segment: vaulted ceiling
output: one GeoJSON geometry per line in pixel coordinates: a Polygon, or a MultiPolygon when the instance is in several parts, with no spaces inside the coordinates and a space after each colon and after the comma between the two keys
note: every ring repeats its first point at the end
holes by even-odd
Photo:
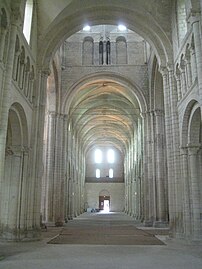
{"type": "Polygon", "coordinates": [[[83,86],[80,90],[74,97],[71,104],[69,112],[69,117],[71,120],[73,129],[76,130],[84,149],[88,149],[92,146],[104,146],[113,145],[123,152],[126,150],[127,144],[129,142],[137,128],[137,120],[140,115],[140,109],[136,98],[125,88],[116,82],[100,80],[101,81],[94,81],[83,86]]]}

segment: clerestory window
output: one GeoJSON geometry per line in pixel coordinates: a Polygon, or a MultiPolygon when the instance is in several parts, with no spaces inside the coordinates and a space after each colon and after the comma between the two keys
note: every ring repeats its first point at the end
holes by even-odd
{"type": "Polygon", "coordinates": [[[102,151],[99,149],[98,148],[95,152],[95,163],[102,163],[102,151]]]}
{"type": "Polygon", "coordinates": [[[107,157],[108,163],[114,163],[114,150],[110,149],[109,149],[107,153],[107,157]]]}
{"type": "Polygon", "coordinates": [[[96,169],[96,178],[100,178],[100,169],[96,169]]]}
{"type": "Polygon", "coordinates": [[[32,25],[33,9],[33,0],[27,0],[26,2],[25,9],[24,20],[23,29],[23,33],[29,45],[30,43],[31,31],[32,25]]]}

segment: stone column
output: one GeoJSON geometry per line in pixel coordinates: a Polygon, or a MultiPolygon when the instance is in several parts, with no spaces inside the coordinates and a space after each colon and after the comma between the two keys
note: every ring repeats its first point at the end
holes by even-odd
{"type": "Polygon", "coordinates": [[[164,158],[164,114],[162,110],[155,110],[156,133],[156,182],[157,194],[156,192],[157,200],[157,220],[154,226],[158,226],[167,225],[167,212],[166,199],[165,180],[167,180],[167,178],[164,163],[165,165],[164,158]]]}
{"type": "Polygon", "coordinates": [[[177,84],[177,89],[178,97],[178,101],[180,101],[182,97],[181,88],[181,84],[180,73],[178,69],[178,73],[176,70],[176,76],[175,76],[177,84]]]}
{"type": "Polygon", "coordinates": [[[130,204],[129,215],[132,216],[133,204],[133,185],[132,180],[131,173],[130,171],[130,175],[129,179],[130,183],[129,187],[130,199],[130,204]]]}
{"type": "Polygon", "coordinates": [[[143,157],[144,175],[142,185],[142,193],[143,197],[142,214],[144,221],[148,219],[149,213],[147,205],[147,197],[146,195],[148,187],[147,188],[148,180],[148,175],[147,158],[147,122],[148,118],[147,117],[147,113],[141,113],[142,120],[143,126],[143,157]]]}
{"type": "Polygon", "coordinates": [[[172,131],[171,120],[171,104],[170,93],[169,82],[168,69],[164,67],[161,67],[160,71],[163,77],[164,98],[164,102],[165,120],[165,124],[166,142],[166,146],[167,164],[168,172],[167,170],[168,176],[168,190],[169,210],[169,221],[171,229],[175,229],[174,228],[175,219],[174,221],[175,207],[175,193],[174,178],[174,174],[173,151],[172,131]]]}
{"type": "Polygon", "coordinates": [[[31,135],[31,142],[30,142],[32,146],[30,154],[30,175],[29,196],[30,222],[32,225],[31,227],[35,229],[38,233],[40,230],[40,220],[41,198],[42,183],[43,169],[43,149],[44,127],[45,111],[46,101],[47,79],[50,72],[49,68],[42,70],[38,70],[36,82],[36,97],[35,102],[33,108],[33,117],[31,135]]]}
{"type": "Polygon", "coordinates": [[[191,234],[191,221],[190,196],[190,188],[189,179],[188,160],[188,151],[186,147],[182,147],[180,148],[181,152],[181,166],[183,182],[183,196],[184,214],[184,229],[185,237],[189,238],[191,234]]]}
{"type": "Polygon", "coordinates": [[[142,221],[143,217],[143,193],[142,182],[142,178],[139,176],[137,179],[137,191],[136,196],[137,196],[136,200],[138,200],[138,210],[137,208],[138,215],[138,219],[142,221]]]}
{"type": "Polygon", "coordinates": [[[186,94],[187,90],[186,74],[185,73],[185,64],[184,60],[181,60],[180,67],[181,76],[180,74],[181,82],[181,86],[182,96],[184,96],[186,94]]]}
{"type": "Polygon", "coordinates": [[[3,62],[4,54],[4,49],[6,45],[7,47],[7,44],[5,44],[6,35],[7,33],[7,29],[3,28],[1,28],[0,31],[0,62],[3,62]]]}
{"type": "Polygon", "coordinates": [[[191,87],[192,83],[192,79],[191,66],[191,61],[190,52],[188,49],[188,51],[185,57],[186,57],[185,60],[186,64],[186,68],[187,84],[187,88],[189,89],[191,87]]]}
{"type": "Polygon", "coordinates": [[[64,135],[63,144],[63,155],[64,157],[62,161],[63,164],[62,165],[64,169],[63,174],[64,172],[64,219],[66,223],[68,220],[68,120],[67,115],[64,115],[64,126],[63,131],[64,135]]]}
{"type": "Polygon", "coordinates": [[[63,164],[63,157],[64,159],[63,152],[63,130],[64,126],[63,115],[57,113],[56,118],[55,140],[54,157],[54,179],[53,177],[54,182],[54,186],[53,205],[54,209],[53,211],[54,217],[54,221],[56,226],[63,226],[64,220],[64,176],[62,164],[63,164]]]}
{"type": "Polygon", "coordinates": [[[196,63],[196,57],[194,44],[191,44],[191,50],[190,48],[191,54],[191,68],[192,66],[191,70],[192,74],[192,78],[193,82],[194,82],[197,76],[197,72],[196,68],[197,70],[196,63]]]}
{"type": "Polygon", "coordinates": [[[150,124],[151,141],[150,148],[150,164],[151,162],[150,169],[150,180],[151,184],[150,191],[150,215],[151,225],[156,220],[157,210],[157,204],[156,197],[157,199],[156,186],[156,156],[155,152],[156,152],[155,133],[155,116],[154,111],[151,111],[150,114],[151,123],[150,124]]]}
{"type": "Polygon", "coordinates": [[[151,188],[153,183],[152,161],[151,148],[151,137],[150,126],[151,128],[150,113],[148,112],[146,113],[142,113],[144,130],[144,147],[143,151],[144,161],[144,169],[145,173],[144,178],[144,187],[143,185],[144,191],[144,225],[146,226],[150,226],[152,225],[151,221],[152,209],[153,204],[152,203],[152,197],[153,193],[151,188]]]}
{"type": "Polygon", "coordinates": [[[191,199],[192,205],[191,203],[192,209],[192,235],[193,239],[198,240],[202,238],[201,233],[201,225],[200,214],[201,212],[200,195],[199,180],[198,175],[198,171],[197,154],[200,148],[200,146],[196,145],[188,145],[189,158],[190,170],[190,179],[191,195],[191,199]]]}
{"type": "MultiPolygon", "coordinates": [[[[180,139],[179,130],[179,123],[177,105],[177,92],[175,83],[174,78],[173,66],[172,65],[168,66],[169,82],[170,99],[171,109],[171,117],[172,139],[172,146],[173,144],[172,155],[174,175],[172,184],[173,184],[172,188],[170,190],[173,194],[173,200],[175,204],[174,206],[174,210],[173,214],[174,218],[174,225],[173,232],[175,229],[175,235],[180,237],[182,232],[183,234],[182,225],[183,227],[182,222],[183,221],[182,216],[183,212],[182,197],[182,185],[180,169],[180,149],[179,151],[180,146],[179,137],[180,139]]],[[[171,186],[170,183],[169,181],[169,185],[171,186]]],[[[171,178],[170,181],[172,180],[171,178]]]]}
{"type": "Polygon", "coordinates": [[[77,192],[76,187],[75,174],[73,179],[72,186],[72,214],[73,218],[76,217],[77,217],[76,210],[76,196],[77,192]]]}
{"type": "Polygon", "coordinates": [[[5,155],[6,139],[7,133],[8,117],[10,101],[10,95],[12,79],[13,65],[14,58],[15,52],[15,44],[17,29],[18,24],[19,14],[11,14],[12,16],[11,20],[12,18],[10,29],[8,54],[7,62],[5,67],[6,69],[4,84],[3,84],[1,97],[2,99],[0,110],[0,131],[1,129],[0,136],[0,191],[1,189],[1,184],[3,180],[4,174],[4,165],[5,155]]]}
{"type": "Polygon", "coordinates": [[[69,178],[68,181],[68,201],[69,199],[68,204],[68,219],[71,220],[73,219],[73,185],[72,178],[69,178]]]}
{"type": "MultiPolygon", "coordinates": [[[[16,12],[11,13],[11,21],[9,38],[8,43],[8,54],[7,61],[5,64],[5,68],[6,72],[4,77],[4,81],[1,81],[0,88],[1,86],[0,97],[1,98],[0,105],[0,193],[1,201],[0,200],[1,207],[4,200],[3,199],[4,192],[6,191],[3,186],[4,184],[5,161],[6,141],[8,121],[8,118],[10,106],[10,96],[12,79],[13,65],[15,50],[15,42],[16,38],[17,28],[19,24],[19,19],[20,13],[18,9],[14,11],[16,12]]],[[[0,209],[0,211],[1,216],[0,221],[2,224],[4,216],[4,209],[2,208],[2,213],[0,209]]]]}
{"type": "Polygon", "coordinates": [[[127,213],[127,205],[128,207],[127,198],[127,154],[126,152],[124,163],[124,174],[125,188],[125,205],[124,212],[127,213]]]}
{"type": "Polygon", "coordinates": [[[54,171],[54,163],[55,155],[54,157],[55,150],[55,146],[56,136],[55,132],[56,128],[56,113],[54,112],[49,112],[48,115],[48,124],[47,129],[48,127],[47,134],[47,151],[45,155],[46,156],[45,160],[46,162],[45,167],[45,171],[46,191],[46,202],[45,206],[46,212],[46,218],[45,218],[47,222],[54,222],[54,171]]]}
{"type": "Polygon", "coordinates": [[[22,228],[21,232],[21,225],[20,221],[21,211],[22,177],[22,173],[21,169],[22,167],[22,163],[21,146],[10,147],[10,148],[6,150],[5,171],[5,179],[1,187],[2,187],[3,192],[1,196],[2,201],[1,202],[1,236],[6,239],[11,240],[19,240],[26,236],[22,228]]]}
{"type": "Polygon", "coordinates": [[[128,191],[128,176],[126,172],[125,175],[125,213],[129,214],[128,213],[129,207],[128,203],[129,205],[129,201],[128,194],[129,196],[128,191]]]}
{"type": "Polygon", "coordinates": [[[20,230],[24,231],[25,235],[29,237],[28,232],[29,229],[26,228],[30,226],[28,226],[27,215],[29,211],[28,204],[28,200],[29,198],[28,193],[29,179],[28,181],[29,175],[29,155],[30,149],[26,147],[22,147],[21,150],[21,159],[22,159],[21,163],[21,167],[20,186],[19,207],[19,224],[20,230]]]}

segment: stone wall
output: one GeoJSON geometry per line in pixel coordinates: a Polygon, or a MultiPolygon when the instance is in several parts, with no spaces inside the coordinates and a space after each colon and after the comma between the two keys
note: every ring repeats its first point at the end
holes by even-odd
{"type": "Polygon", "coordinates": [[[125,199],[124,195],[124,191],[125,187],[124,188],[124,183],[96,183],[98,184],[92,183],[86,183],[85,186],[86,197],[85,200],[86,206],[90,208],[99,208],[99,195],[103,190],[108,192],[110,197],[110,211],[115,212],[122,212],[124,209],[124,199],[125,199]]]}

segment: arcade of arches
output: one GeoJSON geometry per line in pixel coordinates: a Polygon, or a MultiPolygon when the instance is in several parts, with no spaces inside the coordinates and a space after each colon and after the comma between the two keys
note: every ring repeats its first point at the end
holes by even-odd
{"type": "Polygon", "coordinates": [[[201,0],[175,0],[171,1],[139,0],[134,1],[102,0],[71,1],[59,0],[56,8],[53,0],[0,0],[0,7],[0,234],[4,239],[17,240],[40,238],[41,221],[59,226],[86,211],[102,209],[106,196],[111,211],[123,211],[146,226],[157,227],[169,227],[173,237],[195,240],[202,240],[202,70],[202,49],[201,0]],[[95,152],[101,155],[95,158],[95,152]],[[109,149],[112,155],[109,159],[109,149]]]}

